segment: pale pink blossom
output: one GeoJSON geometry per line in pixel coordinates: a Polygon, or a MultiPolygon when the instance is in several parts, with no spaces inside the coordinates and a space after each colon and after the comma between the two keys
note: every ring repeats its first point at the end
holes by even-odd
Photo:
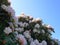
{"type": "Polygon", "coordinates": [[[17,35],[17,37],[22,44],[23,45],[27,45],[27,42],[25,38],[22,34],[18,34],[20,35],[17,35]]]}
{"type": "Polygon", "coordinates": [[[10,6],[2,5],[1,7],[10,14],[12,15],[10,16],[14,16],[15,14],[15,13],[14,9],[10,6]]]}
{"type": "Polygon", "coordinates": [[[44,39],[42,42],[42,45],[47,45],[47,43],[44,39]]]}
{"type": "Polygon", "coordinates": [[[41,25],[37,24],[36,23],[35,28],[40,28],[40,26],[41,25]]]}
{"type": "Polygon", "coordinates": [[[29,31],[25,31],[24,34],[25,37],[27,38],[31,38],[30,33],[29,31]]]}
{"type": "Polygon", "coordinates": [[[5,33],[8,34],[12,32],[12,29],[10,27],[6,27],[4,30],[5,33]]]}

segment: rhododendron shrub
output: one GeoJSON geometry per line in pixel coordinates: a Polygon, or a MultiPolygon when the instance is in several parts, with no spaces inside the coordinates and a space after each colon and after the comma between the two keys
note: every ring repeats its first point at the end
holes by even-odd
{"type": "Polygon", "coordinates": [[[7,0],[3,1],[5,0],[0,0],[0,45],[59,45],[59,41],[56,39],[54,39],[50,36],[52,36],[52,32],[56,33],[55,32],[53,28],[51,27],[53,26],[48,25],[43,23],[42,18],[41,20],[39,16],[39,18],[34,18],[31,16],[26,15],[23,13],[18,17],[15,16],[15,12],[13,8],[10,6],[10,2],[7,0]]]}

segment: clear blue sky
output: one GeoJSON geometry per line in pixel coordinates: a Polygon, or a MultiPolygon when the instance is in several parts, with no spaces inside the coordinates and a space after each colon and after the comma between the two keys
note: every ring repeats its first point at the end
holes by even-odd
{"type": "Polygon", "coordinates": [[[42,18],[43,22],[47,24],[49,24],[54,28],[55,32],[56,33],[53,33],[52,37],[55,38],[59,39],[60,41],[60,35],[59,37],[60,33],[60,0],[11,0],[12,6],[15,10],[16,14],[16,16],[20,15],[21,12],[24,12],[25,14],[29,14],[35,18],[40,17],[38,18],[42,18]]]}

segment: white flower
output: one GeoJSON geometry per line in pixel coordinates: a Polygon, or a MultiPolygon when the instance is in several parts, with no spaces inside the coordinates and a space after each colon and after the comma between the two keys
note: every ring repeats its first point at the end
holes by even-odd
{"type": "Polygon", "coordinates": [[[40,26],[41,25],[37,24],[36,23],[35,28],[39,28],[40,26]]]}
{"type": "Polygon", "coordinates": [[[24,28],[15,28],[15,30],[20,32],[24,31],[24,28]]]}
{"type": "Polygon", "coordinates": [[[7,6],[5,5],[1,5],[1,7],[5,10],[7,10],[7,6]]]}
{"type": "Polygon", "coordinates": [[[16,31],[20,30],[18,29],[20,28],[15,28],[16,31]]]}
{"type": "Polygon", "coordinates": [[[33,17],[31,16],[29,16],[29,19],[33,19],[33,17]]]}
{"type": "Polygon", "coordinates": [[[36,19],[33,19],[32,22],[36,22],[36,19]]]}
{"type": "Polygon", "coordinates": [[[22,12],[20,16],[20,17],[25,18],[26,18],[26,15],[22,12]]]}
{"type": "Polygon", "coordinates": [[[47,45],[47,43],[44,39],[42,42],[42,45],[47,45]]]}
{"type": "Polygon", "coordinates": [[[42,45],[42,43],[39,43],[39,45],[42,45]]]}
{"type": "Polygon", "coordinates": [[[28,23],[25,22],[23,23],[25,28],[26,27],[28,26],[28,23]]]}
{"type": "Polygon", "coordinates": [[[11,12],[11,16],[14,16],[15,14],[15,12],[13,8],[9,6],[8,5],[8,9],[7,9],[10,14],[11,12]]]}
{"type": "Polygon", "coordinates": [[[10,16],[14,16],[15,14],[14,8],[13,10],[11,6],[2,5],[1,7],[10,14],[12,15],[10,16]]]}
{"type": "Polygon", "coordinates": [[[21,27],[25,27],[24,26],[23,22],[19,22],[18,25],[20,25],[21,27]]]}
{"type": "Polygon", "coordinates": [[[33,29],[34,34],[36,31],[37,33],[37,29],[33,29]]]}
{"type": "Polygon", "coordinates": [[[33,41],[31,41],[30,45],[40,45],[39,41],[37,39],[33,41]]]}
{"type": "Polygon", "coordinates": [[[11,0],[8,0],[8,2],[11,2],[11,0]]]}
{"type": "Polygon", "coordinates": [[[38,39],[34,40],[34,43],[37,45],[39,45],[39,41],[37,40],[38,39]]]}
{"type": "Polygon", "coordinates": [[[25,31],[24,34],[25,37],[27,38],[31,38],[29,31],[25,31]]]}
{"type": "Polygon", "coordinates": [[[29,44],[32,45],[36,45],[33,41],[29,44]]]}
{"type": "Polygon", "coordinates": [[[49,25],[45,26],[48,28],[53,28],[49,25]]]}
{"type": "Polygon", "coordinates": [[[8,34],[12,32],[12,29],[10,27],[6,27],[4,30],[5,33],[8,34]]]}
{"type": "Polygon", "coordinates": [[[40,30],[37,29],[33,29],[34,34],[35,32],[40,33],[40,30]]]}
{"type": "Polygon", "coordinates": [[[25,38],[22,34],[18,34],[20,35],[17,35],[17,39],[18,38],[20,42],[23,41],[23,45],[27,45],[27,42],[25,38]]]}
{"type": "Polygon", "coordinates": [[[24,30],[24,28],[19,28],[19,32],[23,32],[24,30]]]}
{"type": "Polygon", "coordinates": [[[53,28],[49,25],[45,26],[48,28],[48,32],[52,33],[51,32],[53,31],[54,32],[53,28]]]}
{"type": "Polygon", "coordinates": [[[33,20],[29,20],[29,23],[33,22],[31,21],[33,20]]]}

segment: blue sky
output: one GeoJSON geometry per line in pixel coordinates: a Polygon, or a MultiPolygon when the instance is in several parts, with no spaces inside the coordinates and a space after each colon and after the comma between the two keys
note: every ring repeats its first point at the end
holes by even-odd
{"type": "Polygon", "coordinates": [[[35,18],[39,18],[37,17],[42,18],[43,22],[47,24],[49,24],[54,28],[55,32],[56,33],[53,33],[52,37],[55,38],[59,39],[60,41],[60,35],[59,37],[60,33],[60,20],[59,22],[60,18],[60,0],[11,0],[12,7],[13,7],[16,13],[16,17],[17,16],[21,14],[21,12],[25,12],[24,13],[34,17],[35,18]]]}

